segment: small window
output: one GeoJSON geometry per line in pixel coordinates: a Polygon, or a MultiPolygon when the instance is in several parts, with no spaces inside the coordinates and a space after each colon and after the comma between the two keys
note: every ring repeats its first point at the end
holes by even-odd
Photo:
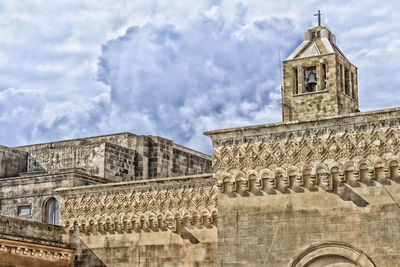
{"type": "Polygon", "coordinates": [[[312,32],[312,39],[316,39],[316,37],[315,32],[312,32]]]}
{"type": "Polygon", "coordinates": [[[355,88],[354,81],[355,83],[354,79],[354,75],[355,74],[351,73],[351,86],[352,96],[354,100],[355,98],[355,88]]]}
{"type": "Polygon", "coordinates": [[[317,38],[320,38],[320,31],[317,31],[317,38]]]}
{"type": "Polygon", "coordinates": [[[31,213],[31,206],[29,205],[25,205],[23,206],[18,206],[18,216],[30,215],[31,213]]]}

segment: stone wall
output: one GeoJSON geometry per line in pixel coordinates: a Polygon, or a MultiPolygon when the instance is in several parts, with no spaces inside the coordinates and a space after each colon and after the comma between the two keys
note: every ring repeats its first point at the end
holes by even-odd
{"type": "Polygon", "coordinates": [[[0,145],[0,178],[7,177],[16,176],[19,174],[17,173],[26,172],[27,170],[27,154],[23,152],[3,146],[0,145]]]}
{"type": "Polygon", "coordinates": [[[56,190],[60,198],[60,213],[61,223],[80,233],[81,241],[96,254],[98,258],[108,266],[160,266],[212,266],[216,263],[217,213],[217,202],[213,179],[208,175],[189,176],[132,182],[88,186],[71,188],[64,188],[56,190]]]}
{"type": "Polygon", "coordinates": [[[129,149],[116,145],[105,142],[104,145],[105,149],[104,154],[104,178],[110,181],[117,182],[128,181],[135,180],[135,167],[134,163],[135,159],[135,152],[129,149]]]}
{"type": "Polygon", "coordinates": [[[136,175],[136,180],[144,179],[166,177],[173,177],[187,175],[193,175],[212,172],[211,163],[211,157],[207,155],[176,144],[169,140],[161,137],[153,136],[138,136],[134,150],[137,151],[137,165],[134,166],[137,170],[136,175]]]}
{"type": "MultiPolygon", "coordinates": [[[[218,266],[296,266],[291,264],[305,251],[313,246],[324,244],[339,247],[345,244],[350,248],[356,248],[361,251],[360,256],[367,255],[376,266],[398,266],[400,251],[400,208],[391,198],[386,189],[393,195],[399,196],[400,190],[399,185],[396,184],[390,188],[378,187],[366,189],[362,187],[352,191],[370,204],[365,207],[359,207],[350,201],[345,201],[335,194],[320,190],[316,192],[306,192],[295,194],[282,194],[245,197],[239,196],[235,198],[230,197],[225,194],[219,194],[218,249],[218,266]]],[[[367,265],[353,265],[357,266],[369,266],[367,265]]],[[[396,197],[398,203],[400,198],[396,197]]]]}
{"type": "Polygon", "coordinates": [[[65,187],[69,187],[99,183],[103,183],[106,181],[93,178],[87,173],[81,170],[71,170],[55,174],[33,174],[10,178],[6,178],[2,179],[0,189],[0,215],[16,217],[22,219],[43,222],[44,205],[47,200],[52,197],[58,197],[54,192],[54,188],[65,187]],[[18,215],[18,207],[26,207],[30,206],[30,213],[28,214],[18,215]]]}
{"type": "Polygon", "coordinates": [[[32,158],[29,171],[38,170],[38,165],[44,171],[48,173],[56,173],[67,169],[80,168],[90,173],[90,175],[105,178],[111,181],[120,181],[133,180],[135,172],[134,169],[134,152],[130,149],[106,142],[85,144],[77,141],[70,143],[63,143],[51,144],[45,147],[41,146],[27,149],[30,158],[32,158]]]}
{"type": "Polygon", "coordinates": [[[175,144],[170,140],[156,136],[139,136],[128,133],[118,134],[70,140],[34,145],[18,147],[18,149],[29,153],[30,158],[28,171],[35,171],[40,170],[55,173],[61,170],[71,168],[80,168],[84,169],[94,176],[103,177],[113,182],[122,181],[137,180],[198,174],[211,172],[211,156],[175,144]]]}
{"type": "Polygon", "coordinates": [[[305,266],[307,257],[309,262],[323,256],[331,255],[324,249],[311,252],[314,247],[328,247],[336,251],[342,251],[336,260],[343,256],[359,266],[395,266],[400,260],[400,242],[398,236],[400,232],[400,171],[400,108],[367,112],[301,122],[264,125],[214,131],[205,133],[212,139],[214,148],[213,161],[214,175],[220,192],[218,196],[219,219],[218,226],[218,264],[224,266],[241,266],[245,264],[252,266],[305,266]],[[308,252],[315,253],[312,259],[308,252]]]}

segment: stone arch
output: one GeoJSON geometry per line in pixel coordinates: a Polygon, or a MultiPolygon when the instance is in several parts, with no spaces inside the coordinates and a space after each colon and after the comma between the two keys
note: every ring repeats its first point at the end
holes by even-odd
{"type": "Polygon", "coordinates": [[[308,248],[297,255],[295,259],[289,267],[311,267],[340,266],[349,267],[353,266],[366,267],[376,267],[372,260],[365,254],[361,250],[357,249],[350,245],[342,242],[328,242],[314,245],[308,248]]]}

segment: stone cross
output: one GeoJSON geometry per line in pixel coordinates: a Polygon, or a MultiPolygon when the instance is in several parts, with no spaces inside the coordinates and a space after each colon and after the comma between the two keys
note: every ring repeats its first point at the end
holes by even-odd
{"type": "Polygon", "coordinates": [[[318,16],[318,26],[321,26],[321,15],[324,15],[322,14],[321,13],[319,9],[317,14],[314,14],[314,16],[318,16]]]}

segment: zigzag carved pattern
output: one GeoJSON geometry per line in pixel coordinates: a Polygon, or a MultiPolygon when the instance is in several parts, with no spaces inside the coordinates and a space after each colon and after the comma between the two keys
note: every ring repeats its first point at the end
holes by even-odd
{"type": "Polygon", "coordinates": [[[221,172],[229,172],[233,170],[255,169],[277,167],[284,165],[288,165],[300,166],[312,162],[324,162],[328,160],[340,161],[342,159],[351,160],[355,158],[366,158],[370,155],[382,155],[386,153],[397,154],[400,148],[400,132],[399,128],[392,128],[384,129],[380,128],[361,132],[357,131],[351,132],[337,133],[333,131],[328,134],[320,136],[311,136],[306,132],[299,136],[295,137],[291,133],[287,138],[278,141],[274,140],[250,140],[240,144],[232,145],[232,143],[214,144],[214,148],[213,163],[214,173],[221,172]]]}
{"type": "Polygon", "coordinates": [[[79,194],[66,195],[61,198],[60,211],[62,224],[72,226],[77,225],[84,228],[94,224],[97,227],[102,224],[111,223],[114,230],[117,229],[117,224],[122,224],[126,225],[128,221],[132,230],[138,224],[142,230],[156,220],[158,226],[171,224],[171,221],[175,221],[173,224],[176,225],[176,221],[185,221],[194,225],[206,225],[211,223],[216,224],[217,214],[217,200],[216,187],[209,183],[189,185],[168,186],[161,188],[156,188],[149,187],[144,189],[138,190],[134,188],[126,190],[97,190],[85,192],[79,192],[79,194]]]}

